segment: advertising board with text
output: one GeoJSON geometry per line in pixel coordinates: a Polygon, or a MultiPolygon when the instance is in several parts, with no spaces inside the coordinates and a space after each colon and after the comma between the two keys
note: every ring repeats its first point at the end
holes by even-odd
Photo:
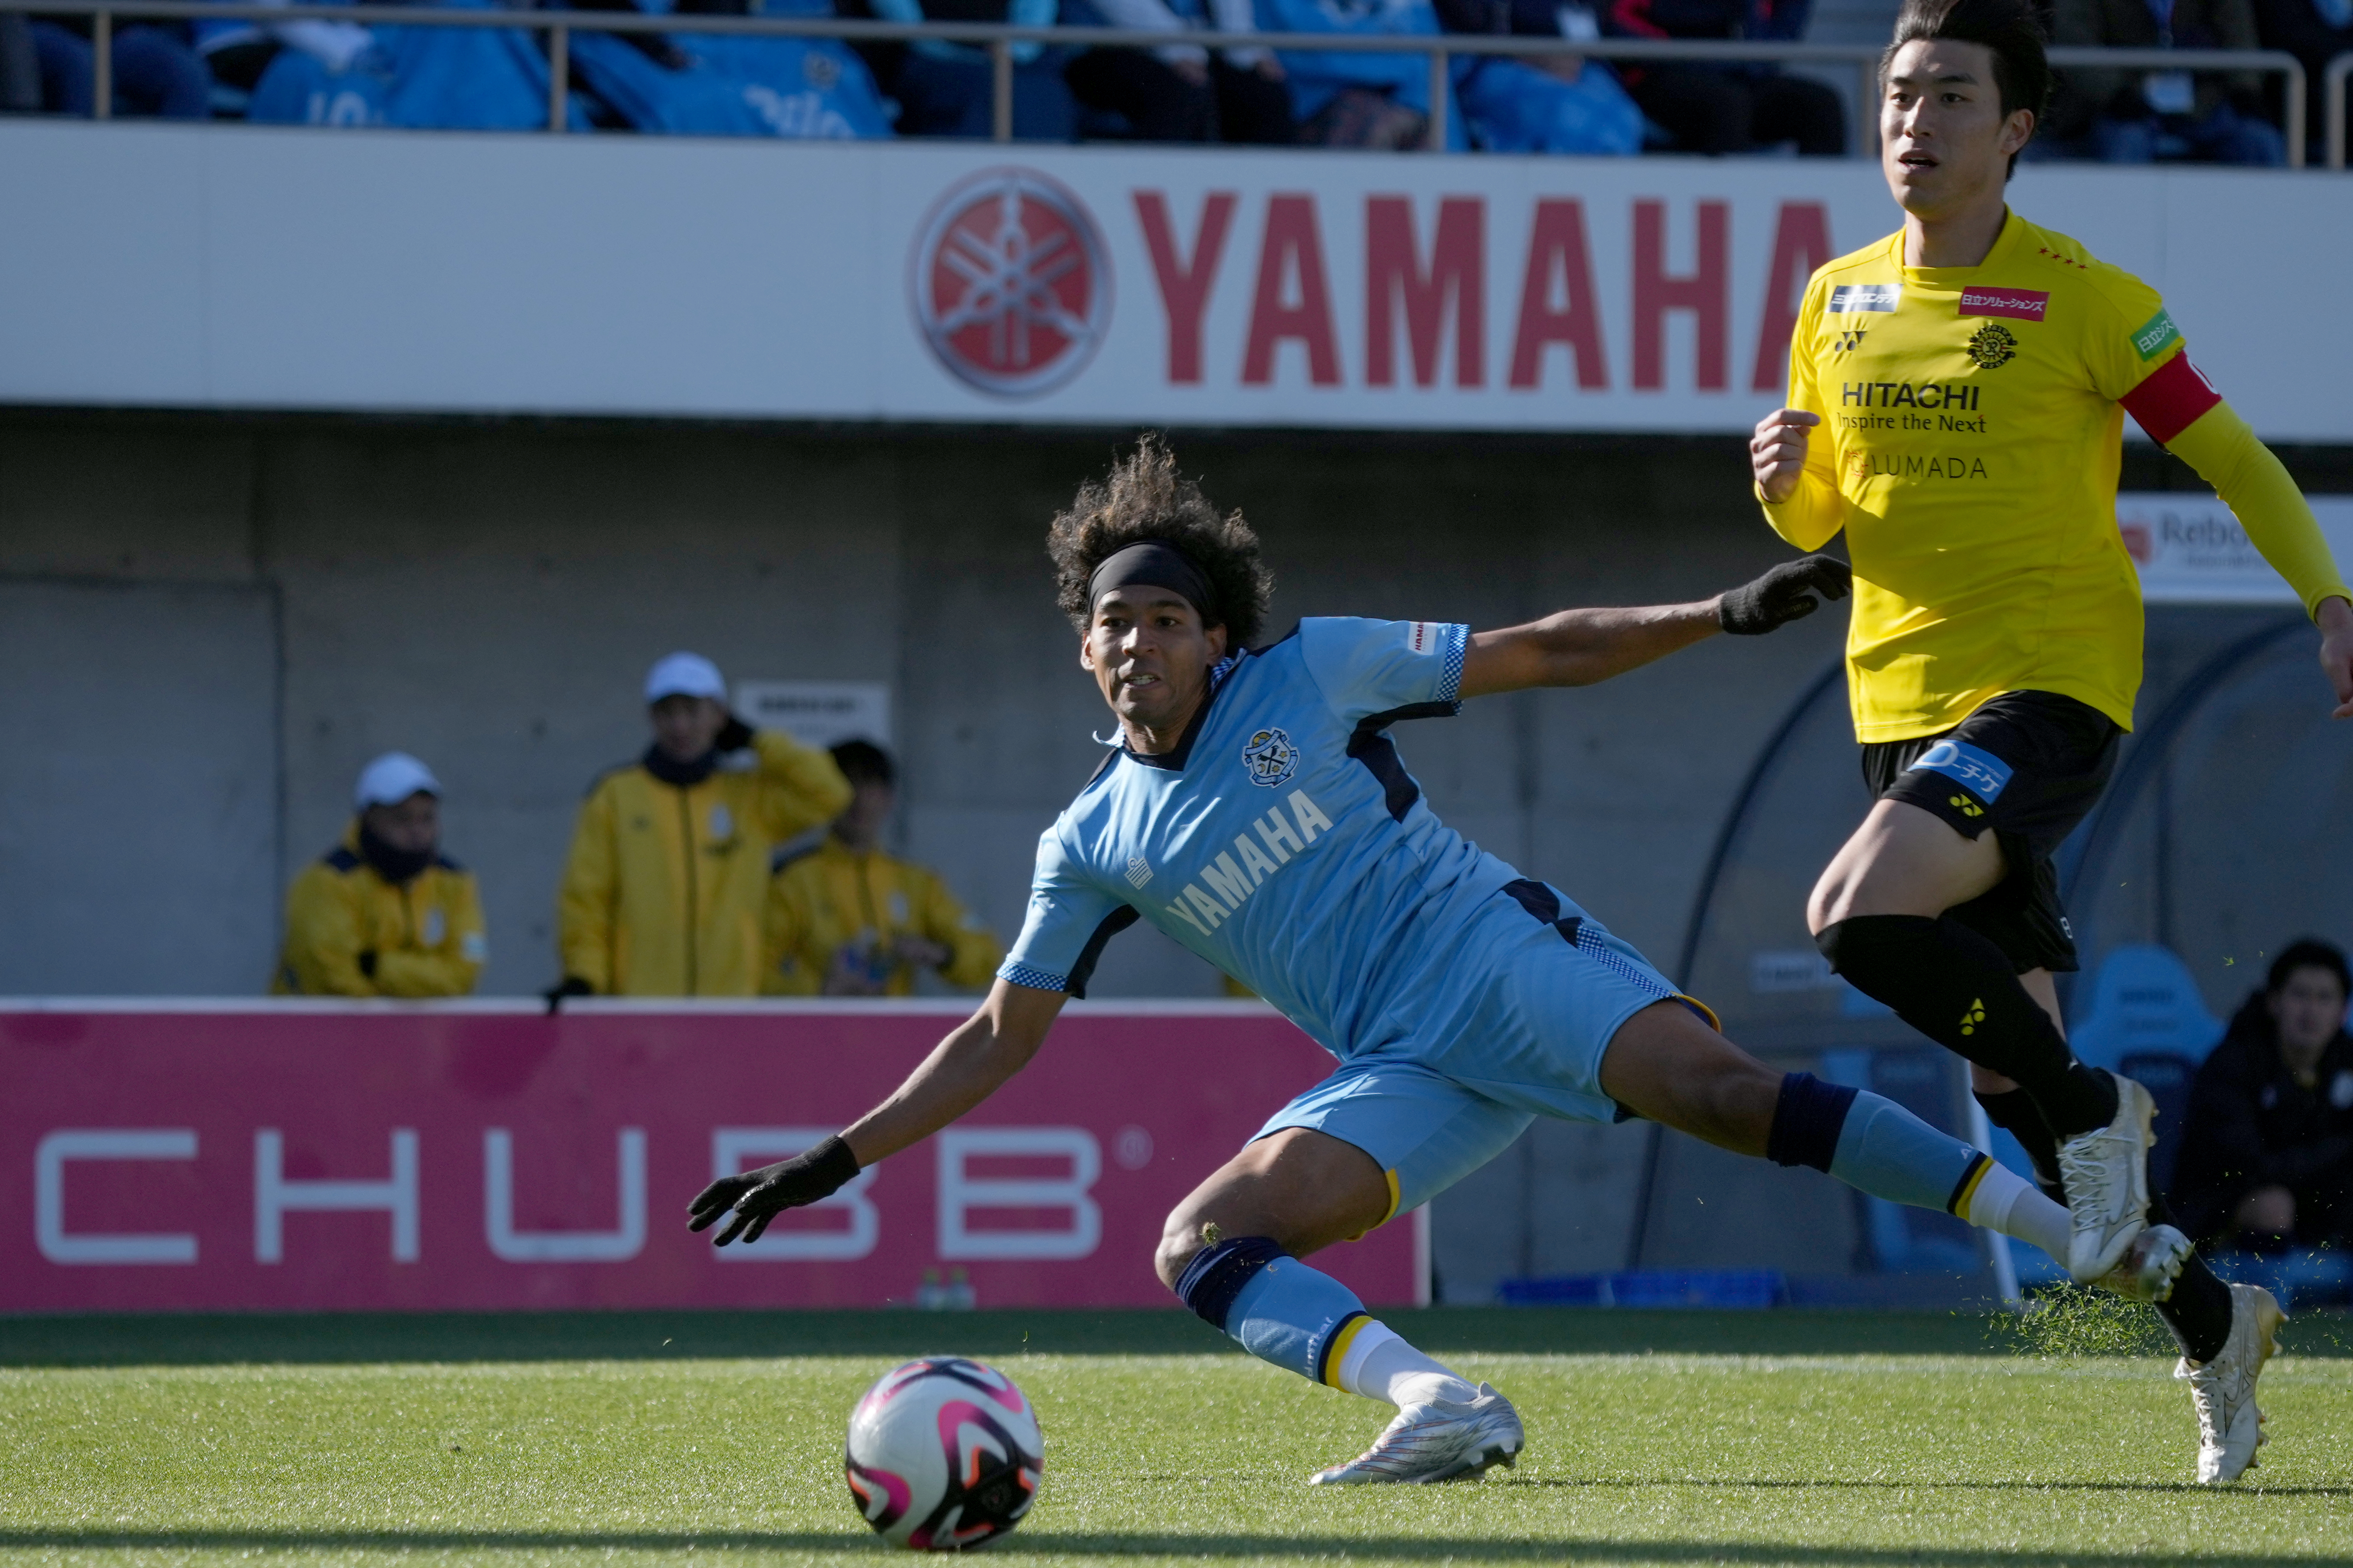
{"type": "MultiPolygon", "coordinates": [[[[1020,1076],[962,1122],[871,1167],[823,1204],[781,1217],[757,1244],[719,1249],[684,1226],[686,1202],[712,1177],[797,1153],[843,1125],[892,1088],[961,1015],[932,1005],[781,1005],[664,1010],[594,1003],[559,1019],[491,1004],[449,1008],[361,1005],[175,1008],[0,1008],[0,1312],[170,1310],[461,1310],[670,1307],[1172,1306],[1151,1262],[1166,1213],[1293,1095],[1327,1073],[1332,1059],[1285,1021],[1255,1004],[1073,1008],[1020,1076]]],[[[1426,1300],[1427,1215],[1417,1211],[1317,1258],[1371,1303],[1426,1300]]]]}
{"type": "MultiPolygon", "coordinates": [[[[1581,159],[1166,148],[777,142],[0,121],[0,301],[1,403],[1134,425],[1742,433],[1779,398],[1789,321],[1812,267],[1892,232],[1899,220],[1875,166],[1841,160],[1581,159]]],[[[2334,259],[2353,250],[2353,183],[2289,171],[2026,166],[2011,189],[2016,208],[2158,286],[2201,367],[2267,438],[2353,440],[2337,369],[2353,353],[2353,311],[2279,312],[2277,300],[2336,298],[2334,259]]]]}

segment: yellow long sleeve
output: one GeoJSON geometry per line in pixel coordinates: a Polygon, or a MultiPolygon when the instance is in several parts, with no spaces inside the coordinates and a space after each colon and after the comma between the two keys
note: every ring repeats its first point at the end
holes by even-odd
{"type": "Polygon", "coordinates": [[[612,806],[609,788],[601,784],[583,805],[557,901],[558,949],[563,973],[586,981],[599,994],[614,990],[613,937],[617,899],[612,806]]]}
{"type": "Polygon", "coordinates": [[[2316,616],[2321,603],[2330,596],[2353,598],[2306,500],[2279,460],[2226,401],[2209,409],[2168,443],[2168,449],[2189,464],[2230,508],[2255,547],[2297,594],[2308,616],[2316,616]]]}

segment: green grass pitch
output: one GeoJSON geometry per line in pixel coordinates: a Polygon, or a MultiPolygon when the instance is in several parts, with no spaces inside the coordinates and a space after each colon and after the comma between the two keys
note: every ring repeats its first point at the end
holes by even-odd
{"type": "Polygon", "coordinates": [[[2353,1560],[2353,1367],[2340,1323],[2299,1321],[2264,1383],[2275,1437],[2250,1484],[2212,1492],[2188,1486],[2195,1433],[2186,1394],[2144,1341],[2079,1334],[2023,1342],[2005,1321],[1897,1314],[1514,1312],[1440,1309],[1388,1321],[1515,1399],[1531,1436],[1518,1468],[1453,1487],[1310,1491],[1303,1475],[1364,1447],[1385,1411],[1250,1362],[1182,1314],[617,1314],[554,1318],[0,1320],[0,1564],[497,1563],[712,1565],[886,1560],[850,1507],[839,1468],[844,1420],[857,1394],[896,1360],[930,1349],[983,1355],[1015,1375],[1038,1405],[1048,1441],[1047,1480],[1030,1521],[990,1555],[1071,1563],[1170,1560],[1742,1564],[2021,1563],[2035,1568],[2182,1560],[2245,1564],[2353,1560]],[[2085,1343],[2126,1354],[2053,1355],[2085,1343]]]}

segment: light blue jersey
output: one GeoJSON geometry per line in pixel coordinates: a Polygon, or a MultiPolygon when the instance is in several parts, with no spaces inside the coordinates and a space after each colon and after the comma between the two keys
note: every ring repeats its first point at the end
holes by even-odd
{"type": "Polygon", "coordinates": [[[1149,758],[1121,748],[1040,839],[1027,922],[1000,974],[1015,984],[1081,993],[1104,940],[1139,916],[1264,997],[1339,1057],[1355,1055],[1382,1026],[1378,1005],[1426,956],[1411,939],[1437,933],[1431,916],[1458,899],[1486,899],[1516,875],[1438,821],[1384,731],[1398,719],[1455,713],[1468,633],[1462,625],[1310,618],[1281,642],[1223,666],[1203,710],[1174,752],[1149,758]]]}
{"type": "Polygon", "coordinates": [[[1040,839],[1026,923],[998,976],[1015,984],[1081,994],[1106,942],[1139,917],[1251,988],[1343,1061],[1339,1071],[1267,1125],[1315,1127],[1364,1147],[1391,1173],[1393,1194],[1409,1208],[1507,1144],[1535,1113],[1608,1121],[1616,1108],[1599,1086],[1599,1058],[1624,1018],[1676,993],[1642,958],[1555,891],[1461,838],[1430,811],[1387,732],[1397,721],[1456,713],[1469,634],[1462,625],[1316,617],[1267,649],[1244,653],[1215,672],[1210,697],[1175,751],[1150,758],[1121,747],[1040,839]]]}

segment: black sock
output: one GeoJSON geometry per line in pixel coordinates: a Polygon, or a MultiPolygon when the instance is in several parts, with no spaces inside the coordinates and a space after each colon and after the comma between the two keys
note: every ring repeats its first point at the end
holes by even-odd
{"type": "Polygon", "coordinates": [[[2065,1203],[2057,1154],[2058,1140],[2031,1098],[2022,1088],[1996,1093],[1974,1089],[1973,1095],[1993,1126],[2011,1132],[2032,1163],[2038,1185],[2045,1195],[2064,1206],[2065,1203]]]}
{"type": "Polygon", "coordinates": [[[2193,1252],[2186,1262],[2167,1300],[2157,1304],[2157,1310],[2189,1360],[2201,1363],[2210,1362],[2221,1352],[2230,1333],[2232,1313],[2232,1293],[2227,1284],[2214,1275],[2201,1256],[2193,1252]]]}
{"type": "Polygon", "coordinates": [[[1906,1023],[1967,1059],[2020,1083],[2054,1132],[2063,1140],[2106,1125],[2116,1113],[2116,1091],[2111,1080],[2075,1061],[2056,1025],[2020,984],[2012,964],[1989,940],[1949,917],[1858,916],[1828,926],[1815,940],[1835,973],[1895,1011],[1906,1023]]]}
{"type": "MultiPolygon", "coordinates": [[[[2233,1310],[2230,1287],[2214,1275],[2201,1255],[2193,1251],[2186,1262],[2168,1300],[2155,1307],[2188,1359],[2203,1364],[2220,1353],[2229,1335],[2233,1310]]],[[[2152,1194],[2147,1216],[2151,1226],[2174,1223],[2163,1194],[2152,1194]]]]}

